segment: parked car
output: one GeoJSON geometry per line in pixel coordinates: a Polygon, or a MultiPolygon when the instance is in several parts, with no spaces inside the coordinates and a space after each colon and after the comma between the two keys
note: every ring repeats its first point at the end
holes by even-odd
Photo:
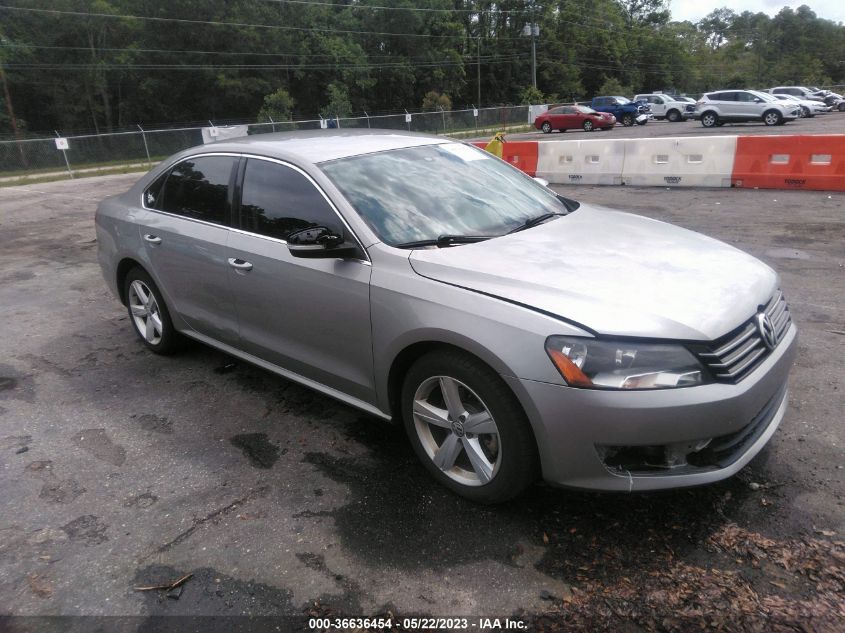
{"type": "Polygon", "coordinates": [[[818,114],[830,112],[831,108],[822,102],[811,100],[802,99],[791,95],[782,94],[772,95],[777,99],[789,103],[798,105],[801,109],[801,118],[807,117],[811,118],[818,114]]]}
{"type": "Polygon", "coordinates": [[[580,105],[565,105],[552,108],[535,118],[534,127],[548,134],[554,130],[564,132],[568,129],[582,129],[588,132],[596,130],[608,130],[613,128],[617,119],[611,114],[598,112],[588,107],[580,105]]]}
{"type": "Polygon", "coordinates": [[[828,90],[813,90],[813,96],[823,100],[825,104],[831,107],[831,109],[835,109],[841,111],[845,111],[845,98],[841,95],[828,90]]]}
{"type": "Polygon", "coordinates": [[[773,95],[784,94],[790,95],[804,99],[822,101],[822,99],[814,95],[812,91],[808,88],[803,86],[780,86],[769,89],[768,92],[773,95]]]}
{"type": "Polygon", "coordinates": [[[676,122],[685,121],[688,117],[687,103],[678,101],[673,97],[663,94],[641,94],[634,97],[634,102],[638,102],[643,101],[649,105],[651,113],[655,119],[665,119],[671,122],[676,122]]]}
{"type": "Polygon", "coordinates": [[[686,96],[682,96],[674,95],[673,98],[677,101],[684,103],[688,113],[692,113],[695,109],[696,100],[690,97],[686,96]]]}
{"type": "Polygon", "coordinates": [[[773,95],[752,90],[726,90],[704,94],[697,103],[693,118],[700,120],[704,127],[712,127],[721,125],[727,122],[761,121],[768,125],[781,125],[800,116],[801,108],[797,103],[793,105],[778,100],[773,95]]]}
{"type": "Polygon", "coordinates": [[[400,132],[335,129],[256,135],[188,149],[163,161],[125,193],[101,201],[96,214],[98,255],[106,283],[128,311],[130,326],[150,352],[172,354],[184,338],[193,339],[341,401],[373,417],[402,422],[416,454],[435,479],[457,493],[482,503],[512,498],[540,476],[557,485],[627,492],[706,484],[735,474],[769,441],[787,410],[787,377],[796,349],[796,332],[776,274],[768,265],[729,245],[666,223],[565,199],[488,152],[444,138],[400,132]]]}
{"type": "Polygon", "coordinates": [[[621,96],[606,96],[602,97],[594,97],[591,102],[591,107],[598,112],[605,112],[612,115],[624,126],[631,126],[635,124],[644,125],[647,123],[650,117],[650,108],[646,105],[637,105],[625,97],[621,96]]]}

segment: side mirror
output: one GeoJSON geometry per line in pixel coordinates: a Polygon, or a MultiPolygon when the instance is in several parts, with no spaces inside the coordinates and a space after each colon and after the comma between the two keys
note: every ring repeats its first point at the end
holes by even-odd
{"type": "Polygon", "coordinates": [[[764,101],[761,98],[757,97],[755,97],[754,100],[755,103],[761,103],[764,101]]]}
{"type": "Polygon", "coordinates": [[[300,230],[290,234],[287,239],[288,249],[292,256],[304,258],[351,258],[359,255],[359,249],[357,245],[345,242],[343,237],[333,232],[328,228],[321,225],[300,230]]]}

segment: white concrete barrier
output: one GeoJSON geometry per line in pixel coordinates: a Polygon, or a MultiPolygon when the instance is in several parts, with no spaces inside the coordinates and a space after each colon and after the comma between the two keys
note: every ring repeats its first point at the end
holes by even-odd
{"type": "Polygon", "coordinates": [[[602,139],[600,140],[543,141],[538,142],[538,162],[536,176],[544,179],[553,184],[618,185],[623,184],[622,176],[625,154],[625,139],[602,139]]]}
{"type": "Polygon", "coordinates": [[[730,187],[737,144],[737,136],[714,136],[710,137],[629,139],[625,141],[624,163],[622,173],[622,183],[626,185],[639,186],[692,187],[730,187]]]}

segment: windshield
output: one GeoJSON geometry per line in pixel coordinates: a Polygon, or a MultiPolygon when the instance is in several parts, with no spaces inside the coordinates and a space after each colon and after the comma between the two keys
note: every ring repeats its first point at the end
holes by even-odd
{"type": "Polygon", "coordinates": [[[617,97],[614,97],[620,105],[631,103],[631,101],[625,97],[619,96],[615,96],[617,97]]]}
{"type": "Polygon", "coordinates": [[[435,239],[442,236],[499,236],[545,214],[565,214],[570,211],[553,192],[485,151],[459,142],[394,150],[334,160],[319,165],[381,240],[390,246],[435,239]]]}
{"type": "Polygon", "coordinates": [[[598,112],[593,109],[589,107],[585,106],[574,106],[575,110],[585,114],[595,114],[598,112]]]}

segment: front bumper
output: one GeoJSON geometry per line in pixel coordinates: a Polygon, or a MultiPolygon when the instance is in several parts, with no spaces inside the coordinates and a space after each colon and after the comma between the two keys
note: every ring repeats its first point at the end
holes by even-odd
{"type": "Polygon", "coordinates": [[[786,382],[795,354],[797,336],[795,326],[791,325],[781,344],[750,374],[737,384],[717,383],[687,388],[647,391],[609,391],[581,389],[515,378],[505,378],[523,402],[533,427],[539,448],[544,478],[552,484],[577,488],[614,491],[641,491],[700,485],[717,481],[735,474],[759,452],[775,432],[787,408],[786,382]],[[602,455],[603,447],[695,446],[710,439],[714,445],[731,445],[730,449],[714,456],[711,463],[689,463],[675,467],[644,471],[608,465],[602,455]]]}

